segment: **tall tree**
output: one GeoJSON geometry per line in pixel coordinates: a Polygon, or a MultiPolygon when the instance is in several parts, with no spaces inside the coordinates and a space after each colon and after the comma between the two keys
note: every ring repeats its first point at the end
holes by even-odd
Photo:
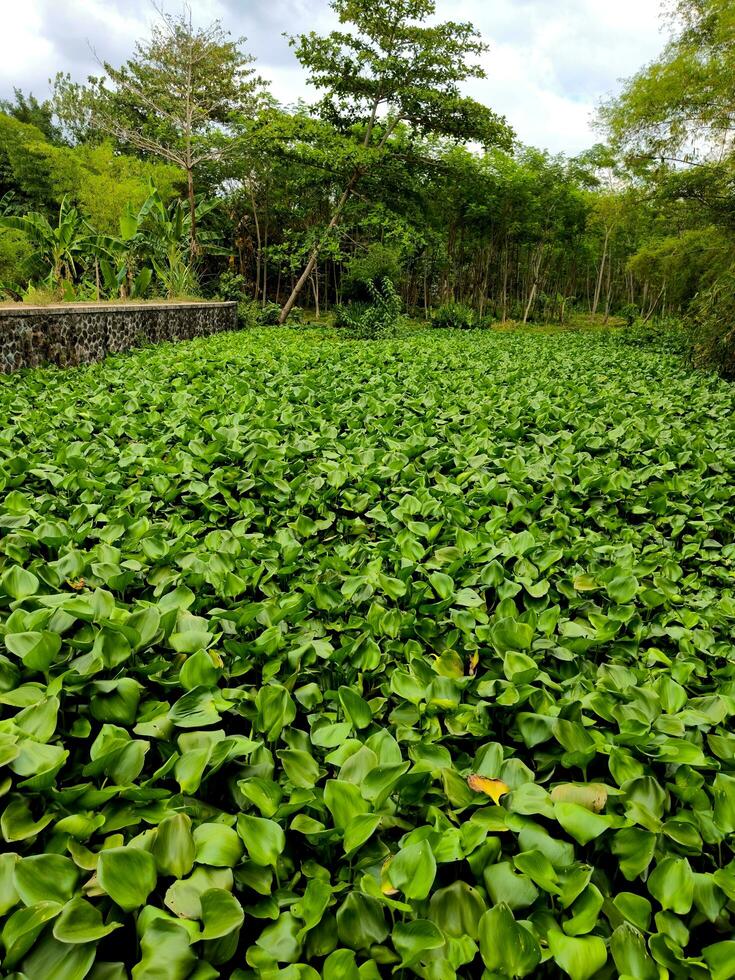
{"type": "Polygon", "coordinates": [[[334,31],[323,37],[313,32],[290,39],[300,62],[307,69],[309,82],[325,93],[319,104],[320,113],[354,142],[351,166],[327,226],[315,244],[304,269],[282,311],[280,321],[285,322],[314,269],[325,243],[339,222],[345,208],[361,179],[382,166],[391,139],[402,122],[408,124],[421,134],[443,135],[460,141],[477,140],[486,145],[511,142],[512,134],[505,121],[487,108],[461,94],[460,84],[467,79],[485,77],[479,58],[487,49],[470,23],[449,22],[428,26],[427,21],[435,14],[435,0],[332,0],[331,6],[346,29],[334,31]]]}
{"type": "Polygon", "coordinates": [[[200,167],[223,158],[234,146],[234,141],[225,138],[228,125],[235,119],[253,111],[263,84],[252,68],[253,58],[242,50],[243,38],[232,40],[217,20],[205,28],[194,27],[190,8],[176,16],[162,12],[148,39],[137,43],[133,57],[119,68],[104,62],[105,77],[89,79],[90,88],[86,93],[64,76],[58,76],[55,104],[60,117],[72,128],[80,125],[79,104],[87,104],[89,126],[113,137],[122,145],[165,160],[185,171],[190,217],[190,248],[193,256],[198,251],[195,192],[195,178],[200,167]]]}
{"type": "Polygon", "coordinates": [[[13,100],[0,100],[0,112],[12,117],[20,122],[35,126],[46,138],[51,143],[62,143],[62,133],[53,120],[54,113],[52,103],[48,100],[41,102],[31,93],[26,94],[20,89],[15,87],[13,100]]]}
{"type": "Polygon", "coordinates": [[[731,0],[674,0],[671,6],[673,35],[660,57],[647,66],[628,82],[620,96],[603,107],[602,116],[616,142],[624,149],[645,157],[673,163],[693,164],[731,152],[735,130],[735,8],[731,0]]]}

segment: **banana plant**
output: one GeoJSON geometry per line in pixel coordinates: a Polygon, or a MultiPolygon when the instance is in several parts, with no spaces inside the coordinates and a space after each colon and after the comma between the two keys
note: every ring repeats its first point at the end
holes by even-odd
{"type": "MultiPolygon", "coordinates": [[[[196,285],[195,273],[190,261],[189,243],[190,239],[191,215],[185,202],[177,201],[165,205],[155,185],[151,182],[149,196],[136,217],[136,233],[141,235],[143,244],[147,247],[155,272],[169,297],[184,295],[193,292],[196,285]]],[[[203,217],[218,206],[218,200],[200,202],[196,207],[195,218],[198,224],[203,217]]],[[[229,251],[216,245],[203,235],[200,240],[201,247],[210,254],[228,255],[229,251]]],[[[133,227],[130,221],[129,230],[133,227]]]]}
{"type": "Polygon", "coordinates": [[[54,283],[72,282],[77,272],[77,264],[91,253],[95,240],[99,238],[78,211],[65,197],[61,202],[57,223],[53,226],[44,215],[38,212],[32,212],[23,216],[0,214],[0,227],[11,229],[23,232],[35,247],[38,259],[49,267],[49,280],[54,283]]]}

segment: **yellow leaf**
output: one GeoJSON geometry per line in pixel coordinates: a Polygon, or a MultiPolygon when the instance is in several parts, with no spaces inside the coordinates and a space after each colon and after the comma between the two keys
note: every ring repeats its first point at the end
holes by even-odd
{"type": "Polygon", "coordinates": [[[388,870],[392,860],[392,858],[388,858],[383,864],[381,868],[381,891],[383,895],[390,896],[397,895],[400,891],[393,886],[388,877],[388,870]]]}
{"type": "Polygon", "coordinates": [[[475,652],[477,653],[472,654],[469,661],[469,676],[475,677],[479,663],[479,653],[475,652]]]}
{"type": "Polygon", "coordinates": [[[472,773],[467,779],[468,786],[474,791],[479,793],[483,793],[488,796],[498,805],[501,797],[509,793],[510,789],[508,785],[501,780],[497,779],[493,779],[472,773]]]}
{"type": "Polygon", "coordinates": [[[598,588],[598,584],[592,576],[587,574],[580,574],[575,577],[573,581],[574,589],[579,592],[584,591],[593,591],[598,588]]]}
{"type": "Polygon", "coordinates": [[[553,802],[574,803],[596,813],[601,812],[605,807],[608,795],[607,788],[602,784],[577,784],[568,783],[557,785],[550,793],[553,802]]]}

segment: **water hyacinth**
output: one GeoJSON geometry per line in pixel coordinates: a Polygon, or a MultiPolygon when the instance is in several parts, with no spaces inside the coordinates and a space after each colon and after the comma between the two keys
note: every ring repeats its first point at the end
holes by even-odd
{"type": "Polygon", "coordinates": [[[147,350],[75,371],[42,370],[0,380],[0,706],[0,931],[4,974],[15,978],[344,980],[381,978],[668,977],[724,980],[733,975],[735,787],[734,392],[726,383],[692,374],[676,354],[613,333],[556,335],[429,330],[397,339],[357,344],[320,333],[252,331],[147,350]]]}

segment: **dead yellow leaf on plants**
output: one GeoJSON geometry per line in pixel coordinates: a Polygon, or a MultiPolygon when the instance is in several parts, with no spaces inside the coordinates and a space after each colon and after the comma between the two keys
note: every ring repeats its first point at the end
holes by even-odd
{"type": "Polygon", "coordinates": [[[605,807],[608,795],[607,788],[602,784],[581,784],[565,783],[553,788],[550,795],[553,802],[574,803],[596,813],[601,812],[605,807]]]}
{"type": "Polygon", "coordinates": [[[475,677],[479,663],[479,653],[475,652],[477,653],[472,654],[469,661],[469,667],[468,672],[469,676],[475,677]]]}
{"type": "Polygon", "coordinates": [[[491,798],[494,803],[498,804],[501,797],[509,793],[510,789],[506,783],[499,779],[493,779],[476,774],[472,774],[466,778],[468,785],[474,792],[483,793],[491,798]]]}
{"type": "Polygon", "coordinates": [[[398,894],[399,890],[393,886],[388,877],[388,870],[392,860],[389,856],[384,862],[381,868],[381,891],[384,896],[392,896],[398,894]]]}

